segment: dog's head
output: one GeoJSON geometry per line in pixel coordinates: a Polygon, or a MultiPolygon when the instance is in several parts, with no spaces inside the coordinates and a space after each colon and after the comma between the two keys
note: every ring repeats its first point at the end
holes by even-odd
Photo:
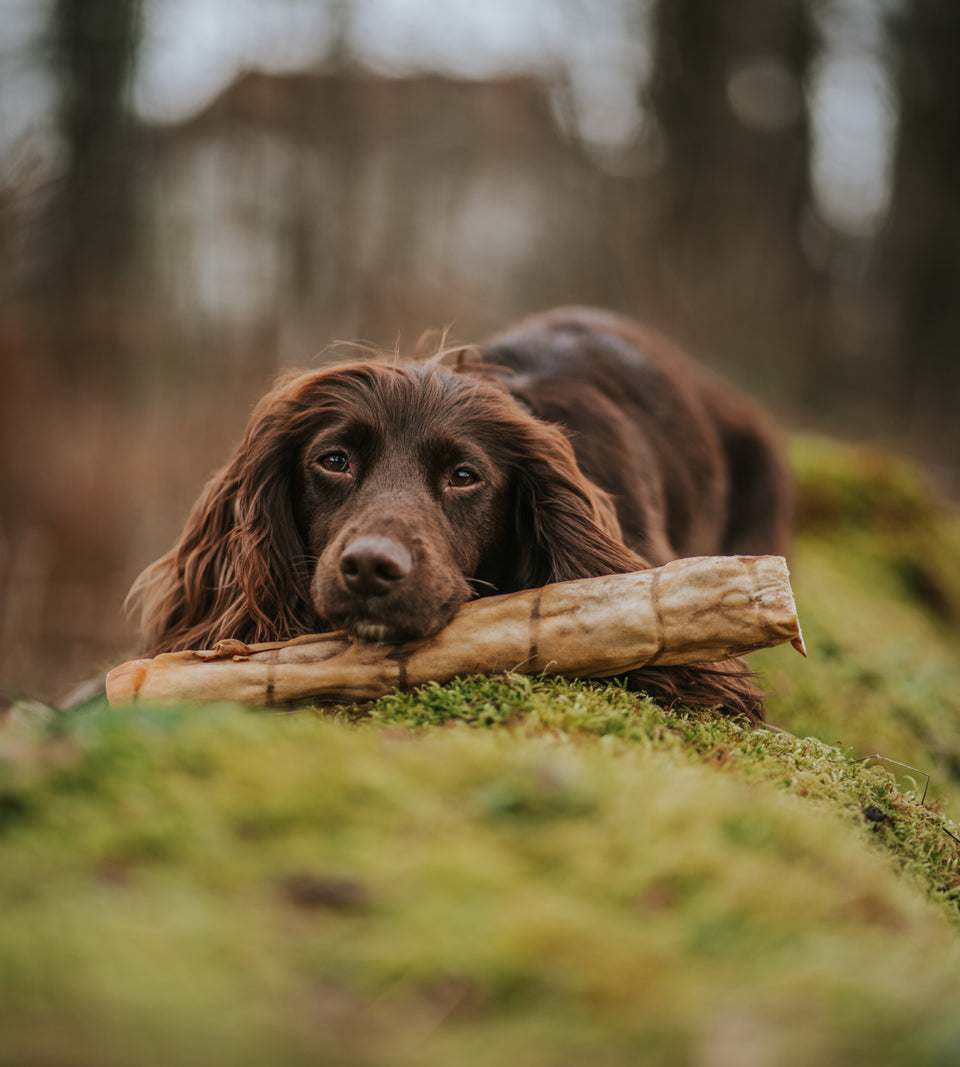
{"type": "Polygon", "coordinates": [[[207,645],[226,636],[248,641],[282,639],[321,628],[344,628],[360,637],[392,642],[429,635],[440,629],[471,596],[533,587],[554,581],[634,569],[644,564],[623,546],[611,500],[581,474],[563,431],[532,416],[497,377],[481,373],[461,373],[436,361],[409,364],[369,361],[288,377],[261,401],[230,464],[204,489],[175,548],[145,572],[136,585],[144,603],[144,627],[154,652],[207,645]]]}

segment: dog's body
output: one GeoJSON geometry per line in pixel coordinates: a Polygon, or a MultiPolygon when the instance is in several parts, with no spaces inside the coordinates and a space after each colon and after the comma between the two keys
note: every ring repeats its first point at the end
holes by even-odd
{"type": "MultiPolygon", "coordinates": [[[[791,523],[790,483],[774,437],[753,405],[637,324],[611,314],[572,307],[536,317],[474,351],[478,358],[450,368],[438,360],[408,364],[371,361],[341,365],[288,378],[262,400],[231,463],[206,487],[176,547],[141,576],[145,626],[153,653],[208,645],[227,636],[247,641],[281,639],[322,629],[343,628],[368,639],[396,642],[434,634],[471,597],[535,587],[553,581],[635,570],[685,555],[784,552],[791,523]]],[[[635,671],[630,681],[659,698],[758,714],[758,693],[742,663],[635,671]]]]}
{"type": "Polygon", "coordinates": [[[486,360],[515,372],[506,385],[538,417],[566,428],[582,473],[612,496],[625,544],[651,564],[659,565],[678,557],[706,554],[784,554],[790,541],[792,524],[792,486],[778,438],[754,404],[681,353],[664,338],[623,317],[592,309],[570,308],[539,316],[492,340],[483,350],[486,360]]]}

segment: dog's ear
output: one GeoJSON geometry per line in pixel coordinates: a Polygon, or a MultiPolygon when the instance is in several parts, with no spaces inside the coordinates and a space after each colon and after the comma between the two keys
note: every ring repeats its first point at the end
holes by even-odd
{"type": "Polygon", "coordinates": [[[611,498],[583,475],[579,468],[571,445],[559,428],[532,418],[516,428],[511,440],[513,479],[513,532],[509,583],[514,589],[531,588],[552,582],[644,569],[650,565],[622,543],[619,525],[611,498]]]}
{"type": "Polygon", "coordinates": [[[207,647],[221,639],[234,637],[247,642],[281,639],[316,628],[317,622],[309,594],[310,569],[307,551],[296,524],[291,503],[291,483],[295,462],[295,445],[289,433],[281,432],[282,421],[275,416],[268,396],[254,414],[245,438],[228,465],[208,484],[194,506],[176,546],[139,576],[127,600],[141,605],[141,624],[151,655],[167,651],[207,647]]]}

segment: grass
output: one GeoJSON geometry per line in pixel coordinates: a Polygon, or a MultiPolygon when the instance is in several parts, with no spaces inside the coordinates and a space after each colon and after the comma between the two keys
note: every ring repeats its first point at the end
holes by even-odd
{"type": "Polygon", "coordinates": [[[24,703],[7,718],[0,746],[0,1065],[256,1064],[465,1065],[776,1064],[944,1064],[960,1061],[960,841],[960,759],[955,581],[960,567],[956,524],[901,463],[858,450],[799,440],[794,458],[804,486],[804,519],[793,574],[811,660],[781,648],[754,657],[772,690],[769,717],[791,733],[760,731],[718,716],[666,711],[615,686],[527,678],[469,679],[382,699],[365,712],[269,714],[235,706],[112,709],[95,702],[68,717],[24,703]],[[915,772],[860,757],[879,751],[915,772]]]}

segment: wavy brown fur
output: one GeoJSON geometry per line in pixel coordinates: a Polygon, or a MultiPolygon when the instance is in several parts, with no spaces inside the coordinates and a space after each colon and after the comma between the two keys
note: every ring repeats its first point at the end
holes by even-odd
{"type": "MultiPolygon", "coordinates": [[[[204,488],[174,548],[141,575],[131,594],[142,603],[144,632],[151,653],[206,646],[228,636],[248,641],[282,639],[335,626],[391,641],[429,635],[443,626],[470,596],[530,588],[556,581],[641,569],[679,555],[783,551],[790,515],[789,485],[773,437],[752,405],[628,320],[584,310],[567,310],[536,318],[480,349],[481,366],[362,361],[286,377],[260,402],[232,459],[204,488]]],[[[742,661],[636,671],[627,680],[664,703],[723,708],[755,719],[762,716],[761,694],[742,661]]]]}

